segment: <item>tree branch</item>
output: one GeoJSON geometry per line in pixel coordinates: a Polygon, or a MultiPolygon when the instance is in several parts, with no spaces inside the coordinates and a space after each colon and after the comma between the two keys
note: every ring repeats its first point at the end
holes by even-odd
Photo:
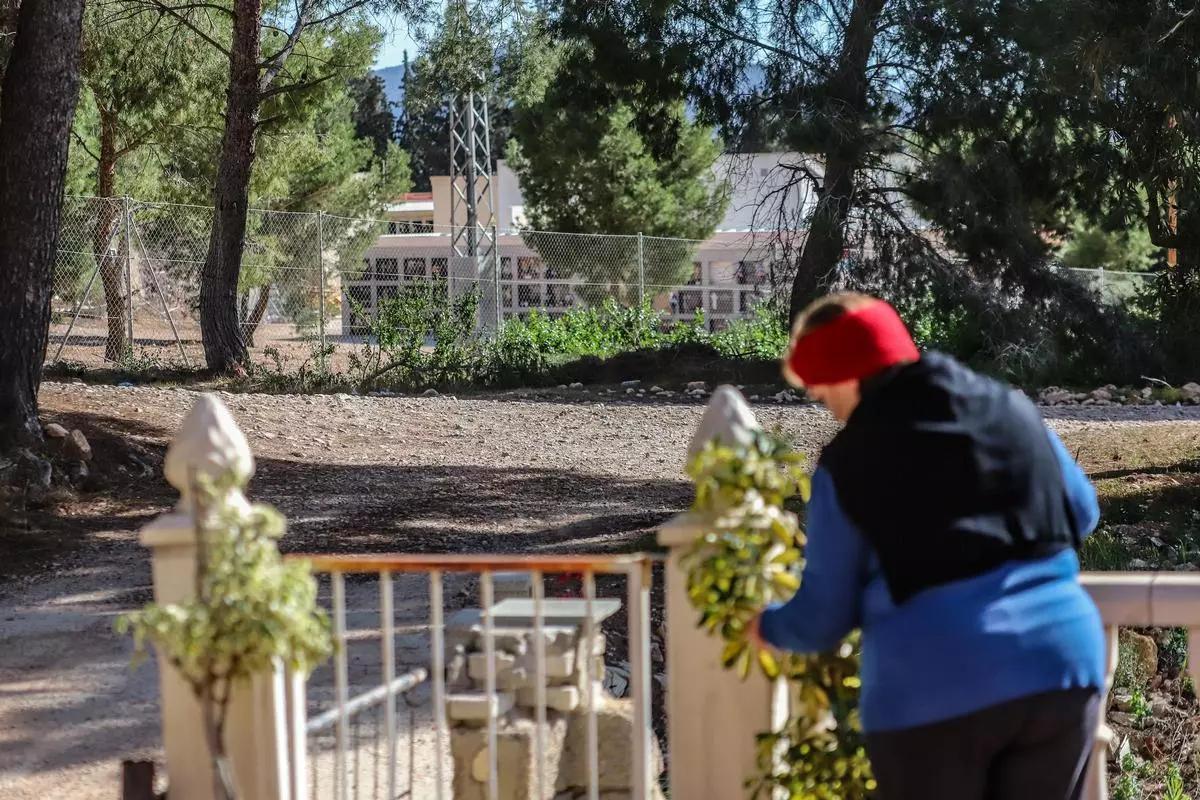
{"type": "Polygon", "coordinates": [[[282,48],[260,65],[264,70],[259,83],[260,92],[265,98],[288,58],[295,48],[302,34],[309,24],[311,15],[315,4],[315,0],[303,0],[303,4],[299,8],[292,30],[282,48]]]}

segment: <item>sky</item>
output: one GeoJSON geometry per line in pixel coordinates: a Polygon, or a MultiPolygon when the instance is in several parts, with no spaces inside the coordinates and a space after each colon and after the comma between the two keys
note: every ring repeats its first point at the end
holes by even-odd
{"type": "Polygon", "coordinates": [[[384,41],[374,66],[378,69],[402,64],[404,59],[404,50],[408,50],[410,59],[415,59],[417,54],[417,45],[414,43],[412,33],[401,20],[397,19],[394,24],[388,26],[390,29],[384,41]]]}

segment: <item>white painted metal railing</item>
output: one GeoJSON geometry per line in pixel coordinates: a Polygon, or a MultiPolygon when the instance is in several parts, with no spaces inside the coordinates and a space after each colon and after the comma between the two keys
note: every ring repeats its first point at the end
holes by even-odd
{"type": "MultiPolygon", "coordinates": [[[[335,729],[333,769],[326,782],[312,764],[290,772],[305,776],[306,785],[295,787],[295,798],[358,800],[364,776],[351,757],[365,747],[377,754],[379,742],[351,735],[355,718],[384,708],[386,782],[367,793],[374,797],[450,797],[449,722],[447,718],[445,576],[477,574],[485,661],[487,769],[485,796],[490,800],[501,800],[502,769],[498,738],[504,709],[499,701],[495,615],[496,575],[528,574],[532,609],[533,674],[533,785],[536,797],[554,797],[554,777],[548,771],[547,666],[545,623],[549,600],[544,589],[546,576],[569,574],[582,576],[584,616],[583,653],[595,653],[600,632],[596,575],[625,575],[631,698],[634,712],[630,797],[639,800],[654,798],[657,776],[653,768],[654,736],[651,720],[650,627],[651,558],[639,555],[591,556],[386,555],[334,556],[292,556],[309,561],[317,573],[329,576],[332,621],[337,649],[333,660],[334,706],[306,724],[307,735],[335,729]],[[431,713],[434,732],[433,750],[422,769],[432,770],[433,784],[424,796],[398,785],[396,699],[425,681],[431,677],[431,713]],[[375,685],[353,694],[349,662],[353,634],[347,624],[347,603],[347,576],[362,581],[377,577],[379,588],[380,675],[375,685]],[[395,575],[427,577],[428,615],[428,664],[396,677],[394,583],[395,575]]],[[[587,798],[599,800],[602,783],[597,703],[601,688],[593,657],[583,659],[586,719],[587,798]]],[[[292,754],[314,759],[312,746],[291,748],[292,754]]]]}

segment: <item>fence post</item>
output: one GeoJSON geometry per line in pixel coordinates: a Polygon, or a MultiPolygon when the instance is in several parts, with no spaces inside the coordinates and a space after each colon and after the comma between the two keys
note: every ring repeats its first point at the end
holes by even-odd
{"type": "Polygon", "coordinates": [[[134,343],[134,327],[133,318],[134,310],[133,301],[132,262],[133,257],[132,236],[133,215],[132,210],[132,198],[125,196],[123,200],[123,214],[125,245],[125,279],[127,290],[127,324],[126,328],[127,338],[127,352],[132,356],[134,343]]]}
{"type": "MultiPolygon", "coordinates": [[[[194,596],[197,557],[196,524],[188,500],[193,476],[215,477],[234,467],[247,476],[253,469],[253,459],[245,438],[228,411],[214,395],[203,395],[184,419],[167,452],[163,470],[167,479],[182,495],[176,510],[161,516],[141,530],[140,543],[151,550],[154,601],[162,605],[185,602],[194,596]]],[[[288,697],[295,701],[296,682],[287,680],[281,664],[273,672],[255,676],[249,683],[235,686],[229,708],[225,736],[238,800],[304,800],[304,786],[300,784],[293,793],[289,770],[296,757],[297,743],[289,741],[288,697]]],[[[158,660],[163,741],[172,800],[214,800],[213,777],[204,728],[202,707],[186,681],[160,656],[158,660]]]]}
{"type": "Polygon", "coordinates": [[[637,249],[638,263],[639,285],[639,306],[645,305],[645,272],[644,249],[644,239],[643,235],[640,231],[637,235],[637,249]]]}
{"type": "MultiPolygon", "coordinates": [[[[724,642],[696,625],[696,613],[688,598],[686,573],[680,560],[706,532],[705,520],[689,512],[668,521],[658,531],[658,542],[669,549],[666,577],[666,663],[688,667],[668,671],[667,721],[672,765],[684,765],[670,770],[671,797],[692,800],[717,800],[745,796],[746,780],[758,774],[756,734],[778,728],[786,718],[786,683],[770,682],[755,669],[745,681],[720,664],[724,642]]],[[[730,443],[741,440],[758,426],[746,402],[730,386],[717,389],[696,431],[689,454],[713,439],[730,443]]]]}
{"type": "Polygon", "coordinates": [[[495,307],[495,328],[498,333],[503,322],[502,299],[500,273],[500,244],[498,228],[498,224],[493,224],[493,246],[492,250],[493,260],[494,299],[495,307]]]}
{"type": "Polygon", "coordinates": [[[317,240],[318,284],[319,342],[320,364],[323,373],[328,369],[326,353],[326,318],[325,297],[326,281],[324,265],[323,226],[323,219],[326,213],[322,210],[317,213],[317,240]]]}

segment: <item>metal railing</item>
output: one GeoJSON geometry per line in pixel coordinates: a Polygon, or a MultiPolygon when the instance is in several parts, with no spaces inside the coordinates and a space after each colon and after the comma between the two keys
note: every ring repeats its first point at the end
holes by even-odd
{"type": "MultiPolygon", "coordinates": [[[[651,557],[640,555],[565,556],[487,555],[295,555],[288,558],[305,560],[330,583],[329,601],[336,646],[333,668],[333,705],[308,721],[305,735],[313,737],[334,729],[332,768],[319,769],[320,747],[293,748],[293,752],[304,752],[311,763],[292,768],[292,775],[307,775],[309,796],[347,800],[360,798],[362,785],[371,782],[371,797],[449,797],[446,639],[446,578],[477,575],[485,664],[487,798],[500,798],[499,725],[504,712],[497,687],[495,575],[528,574],[531,592],[533,659],[533,778],[538,797],[553,796],[554,785],[548,776],[546,614],[551,600],[545,596],[545,578],[552,575],[582,576],[584,618],[582,652],[595,653],[599,640],[597,574],[626,577],[627,636],[634,721],[631,770],[633,799],[648,800],[655,776],[652,772],[653,732],[650,707],[651,689],[649,635],[650,619],[651,557]],[[400,788],[396,700],[432,678],[429,713],[434,741],[425,754],[408,753],[410,781],[419,772],[432,777],[432,786],[400,788]],[[408,584],[406,628],[413,629],[427,622],[427,664],[415,665],[397,676],[395,576],[425,577],[428,607],[426,615],[412,597],[416,584],[408,584]],[[351,651],[364,634],[380,639],[378,679],[358,692],[350,673],[351,651]],[[348,615],[371,614],[357,607],[370,593],[354,592],[348,606],[347,577],[353,575],[359,589],[374,576],[378,582],[378,630],[370,631],[348,627],[348,615]],[[365,741],[356,734],[357,722],[382,708],[384,720],[365,741]],[[378,780],[381,739],[386,780],[378,780]],[[365,748],[370,767],[364,776],[359,757],[365,748]],[[322,792],[324,772],[328,771],[330,792],[322,792]]],[[[598,800],[601,787],[597,701],[601,688],[593,657],[582,659],[586,689],[582,699],[586,712],[587,798],[598,800]]],[[[355,664],[362,669],[364,658],[357,652],[355,664]]],[[[295,796],[306,796],[300,787],[295,796]]],[[[310,694],[316,678],[309,681],[310,694]]]]}

